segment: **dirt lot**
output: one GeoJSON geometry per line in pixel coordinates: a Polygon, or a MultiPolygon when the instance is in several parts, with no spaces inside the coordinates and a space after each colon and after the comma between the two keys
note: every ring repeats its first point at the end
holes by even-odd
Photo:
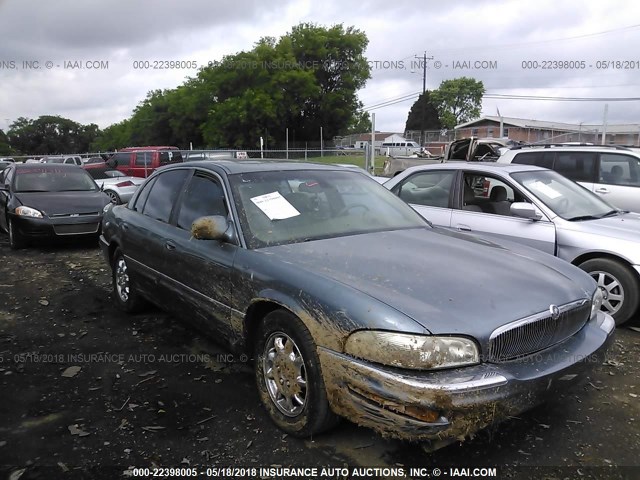
{"type": "Polygon", "coordinates": [[[413,478],[430,476],[456,477],[453,468],[498,467],[498,478],[640,478],[640,383],[640,333],[627,327],[619,330],[607,362],[596,370],[586,384],[553,402],[477,435],[474,439],[428,454],[420,446],[385,439],[345,421],[336,430],[308,441],[288,437],[271,424],[260,407],[249,364],[230,356],[201,335],[156,309],[132,317],[115,310],[110,299],[110,272],[94,245],[43,247],[11,252],[5,235],[0,235],[0,472],[0,478],[122,478],[128,467],[162,467],[215,466],[262,467],[272,465],[318,467],[405,467],[427,467],[413,478]]]}

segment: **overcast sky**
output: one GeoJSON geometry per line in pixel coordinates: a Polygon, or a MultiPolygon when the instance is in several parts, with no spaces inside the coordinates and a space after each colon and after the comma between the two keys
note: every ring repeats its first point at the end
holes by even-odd
{"type": "MultiPolygon", "coordinates": [[[[250,48],[263,36],[281,36],[302,21],[329,26],[338,23],[364,30],[370,40],[366,55],[372,63],[372,77],[359,95],[366,108],[422,91],[422,70],[413,65],[416,56],[428,55],[427,89],[434,89],[444,80],[468,75],[484,82],[487,94],[555,97],[640,98],[640,3],[619,0],[607,1],[540,0],[528,2],[481,0],[448,2],[413,0],[326,0],[322,2],[307,0],[270,1],[250,0],[112,0],[108,2],[96,0],[0,0],[0,127],[4,130],[18,117],[36,118],[41,115],[60,115],[81,123],[96,123],[102,128],[128,117],[150,89],[173,88],[198,71],[194,69],[155,70],[134,68],[134,62],[172,60],[191,61],[201,65],[250,48]],[[65,68],[66,62],[80,62],[85,68],[65,68]],[[97,61],[93,69],[86,68],[86,62],[97,61]],[[550,61],[567,61],[561,66],[550,61]]],[[[608,106],[609,123],[640,123],[640,101],[611,101],[579,102],[484,98],[482,114],[506,116],[572,123],[602,123],[605,102],[608,106]]],[[[413,98],[375,110],[377,130],[402,132],[413,98]]]]}

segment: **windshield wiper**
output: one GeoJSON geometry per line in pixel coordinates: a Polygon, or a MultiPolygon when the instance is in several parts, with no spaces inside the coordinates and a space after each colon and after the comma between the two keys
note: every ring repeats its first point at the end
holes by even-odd
{"type": "Polygon", "coordinates": [[[600,218],[608,217],[622,213],[625,213],[621,210],[617,209],[613,210],[612,210],[600,216],[600,218]]]}
{"type": "Polygon", "coordinates": [[[587,215],[583,215],[581,216],[577,216],[566,219],[569,221],[573,221],[590,220],[603,218],[600,216],[587,215]]]}

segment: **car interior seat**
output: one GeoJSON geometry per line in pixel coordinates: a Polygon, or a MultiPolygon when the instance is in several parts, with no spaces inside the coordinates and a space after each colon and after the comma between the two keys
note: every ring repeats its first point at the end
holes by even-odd
{"type": "Polygon", "coordinates": [[[492,213],[500,215],[510,215],[510,207],[511,203],[508,201],[507,192],[506,188],[500,185],[496,185],[491,189],[490,196],[490,200],[489,207],[492,213]]]}

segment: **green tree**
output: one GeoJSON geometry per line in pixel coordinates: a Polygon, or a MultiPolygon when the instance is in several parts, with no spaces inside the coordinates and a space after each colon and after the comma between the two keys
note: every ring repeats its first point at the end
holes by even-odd
{"type": "Polygon", "coordinates": [[[0,129],[0,156],[6,156],[15,154],[9,143],[9,140],[7,136],[4,132],[4,131],[0,129]]]}
{"type": "Polygon", "coordinates": [[[457,125],[474,119],[480,116],[482,97],[485,93],[485,89],[483,83],[474,79],[466,77],[462,77],[456,79],[446,80],[441,83],[438,89],[431,92],[431,100],[438,110],[440,120],[443,126],[447,128],[453,128],[457,125]]]}
{"type": "Polygon", "coordinates": [[[350,124],[344,132],[343,135],[348,135],[371,132],[372,127],[371,118],[369,112],[364,111],[360,109],[353,114],[350,124]]]}
{"type": "Polygon", "coordinates": [[[83,125],[63,117],[46,115],[34,120],[21,117],[11,124],[7,135],[10,143],[14,149],[23,154],[33,154],[80,153],[89,151],[91,145],[100,133],[96,124],[83,125]]]}
{"type": "Polygon", "coordinates": [[[94,141],[91,146],[91,150],[95,152],[111,152],[128,146],[132,146],[131,139],[131,123],[129,119],[111,125],[100,132],[98,137],[94,141]]]}
{"type": "Polygon", "coordinates": [[[436,107],[432,103],[429,91],[426,91],[419,96],[410,109],[405,126],[405,130],[412,130],[416,131],[427,130],[439,130],[442,126],[436,107]]]}
{"type": "Polygon", "coordinates": [[[198,75],[199,87],[205,91],[209,104],[207,119],[202,130],[204,142],[211,146],[257,147],[261,136],[272,146],[278,138],[282,143],[288,127],[291,137],[298,141],[319,141],[321,126],[324,141],[344,132],[358,119],[360,103],[355,95],[370,76],[370,68],[363,55],[368,41],[365,34],[356,29],[339,25],[327,28],[309,24],[300,24],[278,40],[268,37],[261,39],[251,51],[225,57],[220,64],[203,69],[198,75]]]}

